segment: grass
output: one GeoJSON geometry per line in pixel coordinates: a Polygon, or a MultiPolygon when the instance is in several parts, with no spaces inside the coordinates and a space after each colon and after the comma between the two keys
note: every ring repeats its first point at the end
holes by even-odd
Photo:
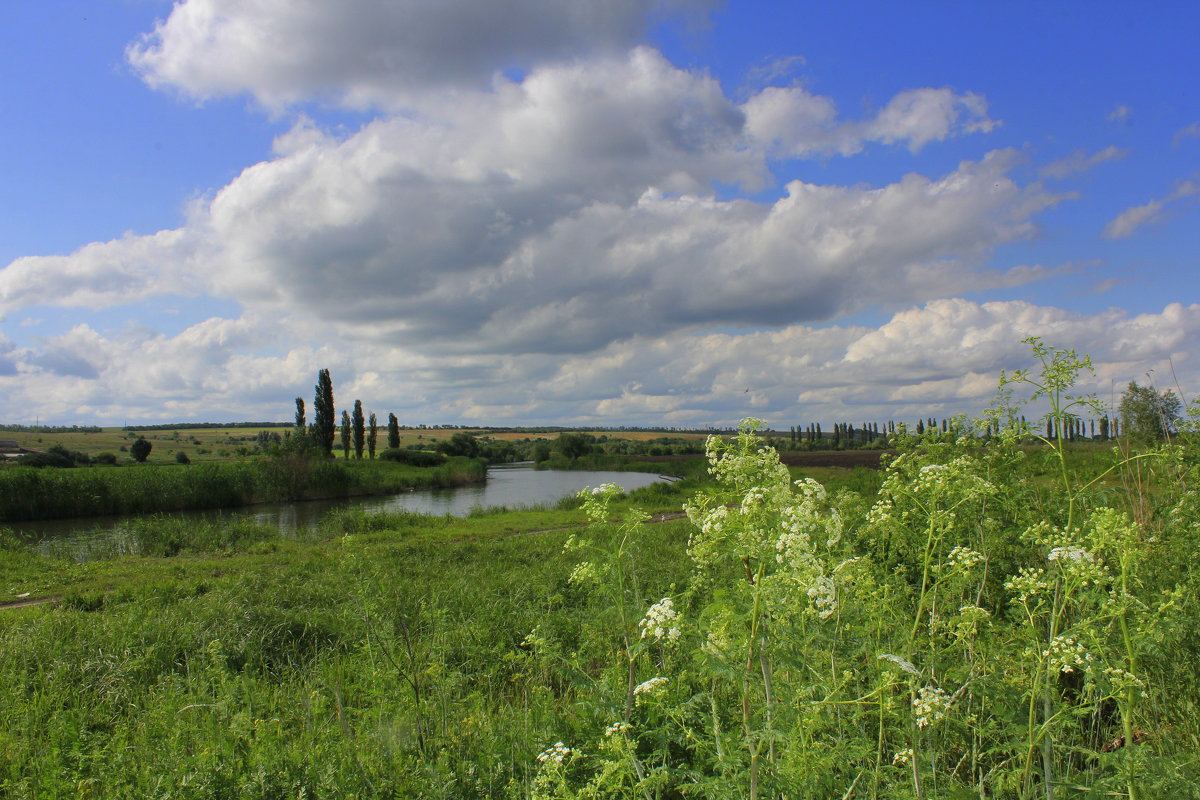
{"type": "Polygon", "coordinates": [[[341,461],[263,458],[249,461],[179,465],[142,465],[117,469],[108,468],[42,469],[10,466],[0,470],[0,522],[114,514],[142,514],[173,510],[225,508],[272,501],[380,494],[411,488],[430,488],[482,480],[486,471],[481,461],[459,458],[451,459],[439,467],[422,468],[381,461],[341,461]]]}
{"type": "MultiPolygon", "coordinates": [[[[831,489],[828,502],[814,504],[801,527],[814,548],[804,565],[847,571],[835,617],[819,618],[810,592],[771,580],[783,551],[768,537],[758,582],[749,581],[734,539],[784,530],[777,518],[746,516],[746,529],[728,528],[701,577],[687,547],[708,541],[685,519],[642,525],[620,522],[631,504],[652,513],[676,510],[702,485],[699,479],[647,487],[603,510],[608,523],[588,528],[578,497],[546,509],[494,510],[459,518],[338,511],[302,540],[243,525],[192,526],[151,519],[138,524],[131,547],[82,564],[33,552],[0,535],[0,602],[24,593],[63,598],[59,604],[0,610],[0,795],[15,798],[195,797],[463,798],[748,796],[752,771],[762,797],[974,797],[1046,797],[1041,774],[1052,765],[1059,797],[1190,797],[1200,779],[1200,642],[1195,631],[1199,502],[1181,487],[1179,463],[1148,461],[1142,484],[1124,467],[1080,494],[1078,536],[1095,536],[1106,504],[1137,520],[1137,540],[1101,557],[1113,571],[1127,558],[1128,589],[1154,616],[1087,586],[1060,584],[1068,599],[1032,608],[1032,626],[1004,582],[1024,565],[1056,570],[1026,528],[1039,519],[1062,525],[1068,504],[1043,450],[1019,455],[938,445],[915,453],[895,475],[834,468],[792,469],[785,479],[815,478],[831,489]],[[1038,665],[1054,614],[1112,666],[1133,653],[1148,696],[1131,700],[1100,673],[1076,684],[1038,665]],[[640,637],[637,622],[650,604],[674,596],[685,634],[675,650],[640,637]],[[929,687],[963,692],[937,723],[918,728],[912,700],[929,687]],[[986,570],[951,567],[950,549],[963,544],[986,555],[986,570]],[[669,678],[662,693],[627,703],[627,688],[656,676],[669,678]],[[583,564],[621,566],[596,584],[578,577],[583,564]],[[574,751],[561,763],[536,756],[560,740],[574,751]],[[919,680],[881,660],[881,652],[915,662],[919,680]],[[968,603],[991,613],[975,630],[960,617],[968,603]],[[635,733],[605,736],[605,729],[625,717],[635,733]],[[753,599],[785,604],[763,617],[753,599]],[[890,502],[887,513],[867,514],[877,498],[890,502]],[[998,491],[973,495],[983,477],[998,491]],[[1041,717],[1045,697],[1061,712],[1041,717]]],[[[1111,450],[1075,448],[1066,453],[1069,473],[1084,480],[1112,464],[1111,450]]],[[[718,495],[713,510],[744,499],[718,495]]]]}

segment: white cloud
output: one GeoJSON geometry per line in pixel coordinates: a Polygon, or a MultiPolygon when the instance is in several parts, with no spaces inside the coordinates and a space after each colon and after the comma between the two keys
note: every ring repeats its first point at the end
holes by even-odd
{"type": "Polygon", "coordinates": [[[1044,177],[1061,179],[1070,175],[1087,171],[1100,164],[1125,158],[1130,153],[1129,149],[1110,146],[1089,156],[1082,150],[1077,150],[1068,156],[1050,163],[1040,169],[1039,174],[1044,177]]]}
{"type": "Polygon", "coordinates": [[[126,235],[114,241],[88,244],[68,256],[35,256],[18,258],[0,271],[0,317],[24,307],[42,305],[99,308],[131,302],[149,296],[175,293],[192,295],[208,286],[201,267],[204,237],[193,229],[165,230],[149,236],[126,235]]]}
{"type": "Polygon", "coordinates": [[[1107,115],[1106,119],[1111,122],[1124,123],[1128,121],[1132,115],[1132,110],[1130,106],[1122,104],[1117,106],[1107,115]]]}
{"type": "Polygon", "coordinates": [[[931,142],[966,133],[987,132],[1000,124],[987,116],[987,100],[974,93],[955,94],[951,89],[923,88],[903,91],[891,99],[873,119],[861,122],[839,120],[835,105],[830,98],[814,95],[799,86],[785,87],[767,87],[753,96],[742,106],[747,118],[747,131],[771,153],[795,157],[832,153],[852,155],[861,151],[866,143],[905,144],[914,153],[931,142]]]}
{"type": "Polygon", "coordinates": [[[708,0],[515,0],[501,4],[479,0],[420,0],[385,4],[374,0],[257,0],[184,0],[175,4],[169,16],[127,49],[127,58],[152,87],[173,87],[199,99],[246,92],[273,109],[317,97],[356,107],[405,105],[420,96],[457,87],[471,89],[484,87],[497,69],[527,69],[545,61],[562,61],[625,48],[638,42],[653,16],[662,11],[703,13],[708,0]]]}
{"type": "Polygon", "coordinates": [[[1128,208],[1107,223],[1103,231],[1104,237],[1112,239],[1119,239],[1129,237],[1143,226],[1161,221],[1169,205],[1200,193],[1200,182],[1193,180],[1185,180],[1176,184],[1175,188],[1164,198],[1152,200],[1145,204],[1128,208]]]}
{"type": "Polygon", "coordinates": [[[1173,146],[1178,147],[1186,138],[1200,138],[1200,122],[1194,122],[1175,133],[1173,140],[1173,146]]]}
{"type": "Polygon", "coordinates": [[[1131,315],[1118,310],[1086,315],[1018,301],[980,303],[949,298],[901,310],[879,327],[790,325],[775,330],[694,335],[679,332],[614,341],[595,353],[562,356],[545,354],[436,356],[419,350],[345,341],[311,320],[264,317],[244,320],[210,319],[171,337],[140,331],[132,348],[128,333],[102,334],[84,324],[35,348],[0,350],[16,369],[0,375],[0,416],[18,420],[35,400],[43,419],[75,421],[126,416],[148,421],[193,418],[290,419],[294,396],[310,397],[317,368],[332,367],[339,407],[359,397],[369,411],[397,413],[406,422],[571,422],[724,425],[752,412],[784,426],[811,422],[905,420],[978,411],[991,401],[1000,370],[1029,367],[1032,359],[1023,338],[1037,334],[1053,345],[1093,355],[1097,375],[1082,375],[1079,390],[1108,394],[1151,369],[1165,373],[1171,360],[1189,397],[1200,387],[1200,368],[1189,355],[1200,345],[1200,305],[1171,304],[1158,313],[1131,315]],[[93,367],[92,372],[53,360],[64,352],[93,367]]]}
{"type": "MultiPolygon", "coordinates": [[[[618,339],[711,325],[779,325],[830,318],[880,303],[896,305],[986,288],[1017,285],[1049,274],[1039,266],[979,272],[997,246],[1034,235],[1033,215],[1062,199],[1036,185],[1021,187],[1008,174],[1019,159],[1013,151],[997,151],[937,179],[911,174],[886,186],[827,186],[793,180],[775,203],[715,199],[710,188],[715,182],[758,188],[769,180],[762,142],[745,131],[757,114],[734,105],[710,76],[675,68],[653,49],[637,48],[619,56],[535,69],[521,81],[500,80],[468,102],[432,106],[420,117],[381,118],[339,141],[304,119],[275,143],[276,157],[248,168],[199,210],[185,229],[89,246],[70,256],[19,260],[0,273],[0,311],[40,303],[111,305],[159,294],[206,292],[251,306],[291,311],[337,324],[345,336],[448,353],[587,352],[618,339]]],[[[972,120],[986,119],[983,106],[941,90],[916,90],[868,125],[874,136],[910,136],[914,147],[964,122],[925,111],[968,104],[972,120]]]]}

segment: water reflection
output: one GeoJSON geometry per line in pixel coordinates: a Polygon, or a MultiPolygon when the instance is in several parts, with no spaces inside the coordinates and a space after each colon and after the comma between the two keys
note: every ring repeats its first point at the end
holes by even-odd
{"type": "MultiPolygon", "coordinates": [[[[474,508],[506,507],[511,509],[548,505],[585,488],[613,482],[629,491],[672,479],[664,476],[637,472],[533,470],[530,465],[505,465],[489,468],[487,483],[442,489],[411,491],[393,495],[259,505],[225,510],[177,512],[170,516],[209,522],[222,519],[245,519],[278,527],[285,536],[315,528],[323,516],[335,509],[357,508],[370,512],[404,510],[437,515],[467,516],[474,508]]],[[[111,516],[17,523],[6,526],[36,540],[55,541],[60,547],[65,539],[113,536],[127,518],[111,516]]]]}

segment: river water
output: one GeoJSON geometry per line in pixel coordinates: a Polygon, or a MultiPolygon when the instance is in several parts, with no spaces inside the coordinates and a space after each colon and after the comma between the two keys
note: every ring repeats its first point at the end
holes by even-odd
{"type": "MultiPolygon", "coordinates": [[[[606,471],[533,470],[529,464],[495,466],[488,469],[487,483],[430,490],[416,490],[390,495],[258,505],[213,511],[174,512],[169,516],[206,521],[221,519],[246,519],[278,527],[285,536],[316,527],[320,519],[332,510],[356,508],[369,512],[405,510],[438,515],[466,516],[475,508],[507,507],[511,509],[552,504],[585,488],[614,483],[629,491],[673,478],[647,473],[606,471]]],[[[6,526],[33,539],[46,541],[101,536],[119,529],[127,517],[108,516],[12,523],[6,526]]]]}

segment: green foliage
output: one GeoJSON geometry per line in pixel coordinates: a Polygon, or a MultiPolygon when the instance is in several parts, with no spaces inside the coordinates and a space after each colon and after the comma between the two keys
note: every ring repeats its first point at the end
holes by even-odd
{"type": "Polygon", "coordinates": [[[353,406],[352,424],[354,449],[356,458],[360,460],[363,456],[365,442],[365,419],[361,401],[356,399],[353,406]]]}
{"type": "Polygon", "coordinates": [[[340,442],[343,453],[343,458],[348,459],[349,457],[351,442],[351,419],[348,411],[343,410],[341,418],[340,435],[340,442]]]}
{"type": "Polygon", "coordinates": [[[483,452],[483,448],[478,438],[467,432],[456,432],[449,439],[438,443],[436,447],[438,452],[453,456],[462,456],[472,458],[480,457],[483,452]]]}
{"type": "Polygon", "coordinates": [[[452,485],[483,480],[485,468],[482,462],[466,459],[452,459],[435,468],[418,468],[396,463],[331,461],[323,458],[313,459],[301,453],[284,451],[275,457],[243,462],[215,462],[194,464],[188,467],[149,465],[135,469],[39,470],[22,466],[0,470],[0,522],[116,514],[141,514],[189,509],[226,508],[273,501],[379,494],[406,489],[452,485]]]}
{"type": "Polygon", "coordinates": [[[400,445],[400,436],[398,419],[394,413],[389,413],[388,418],[387,437],[387,447],[390,449],[399,449],[400,445]]]}
{"type": "Polygon", "coordinates": [[[1121,398],[1118,410],[1121,426],[1125,434],[1146,441],[1162,441],[1175,432],[1182,408],[1180,398],[1168,389],[1160,393],[1150,386],[1141,386],[1134,381],[1129,383],[1121,398]]]}
{"type": "Polygon", "coordinates": [[[321,369],[318,374],[318,382],[315,387],[314,402],[314,429],[315,439],[326,456],[332,455],[336,425],[332,380],[328,369],[321,369]]]}
{"type": "Polygon", "coordinates": [[[565,458],[571,460],[579,458],[591,452],[591,444],[590,437],[586,434],[569,432],[565,432],[560,434],[554,442],[553,449],[565,458]]]}
{"type": "Polygon", "coordinates": [[[429,467],[441,465],[445,461],[445,457],[439,453],[425,450],[399,449],[389,448],[378,455],[380,460],[388,461],[420,467],[429,467]]]}
{"type": "Polygon", "coordinates": [[[139,463],[144,463],[148,457],[152,449],[152,443],[140,436],[129,448],[130,455],[139,463]]]}
{"type": "Polygon", "coordinates": [[[181,450],[176,453],[175,459],[177,463],[183,465],[187,465],[191,463],[190,459],[184,451],[181,450]]]}
{"type": "Polygon", "coordinates": [[[367,447],[370,459],[375,459],[376,455],[376,451],[378,434],[378,423],[376,415],[373,411],[369,416],[368,425],[367,447]]]}

